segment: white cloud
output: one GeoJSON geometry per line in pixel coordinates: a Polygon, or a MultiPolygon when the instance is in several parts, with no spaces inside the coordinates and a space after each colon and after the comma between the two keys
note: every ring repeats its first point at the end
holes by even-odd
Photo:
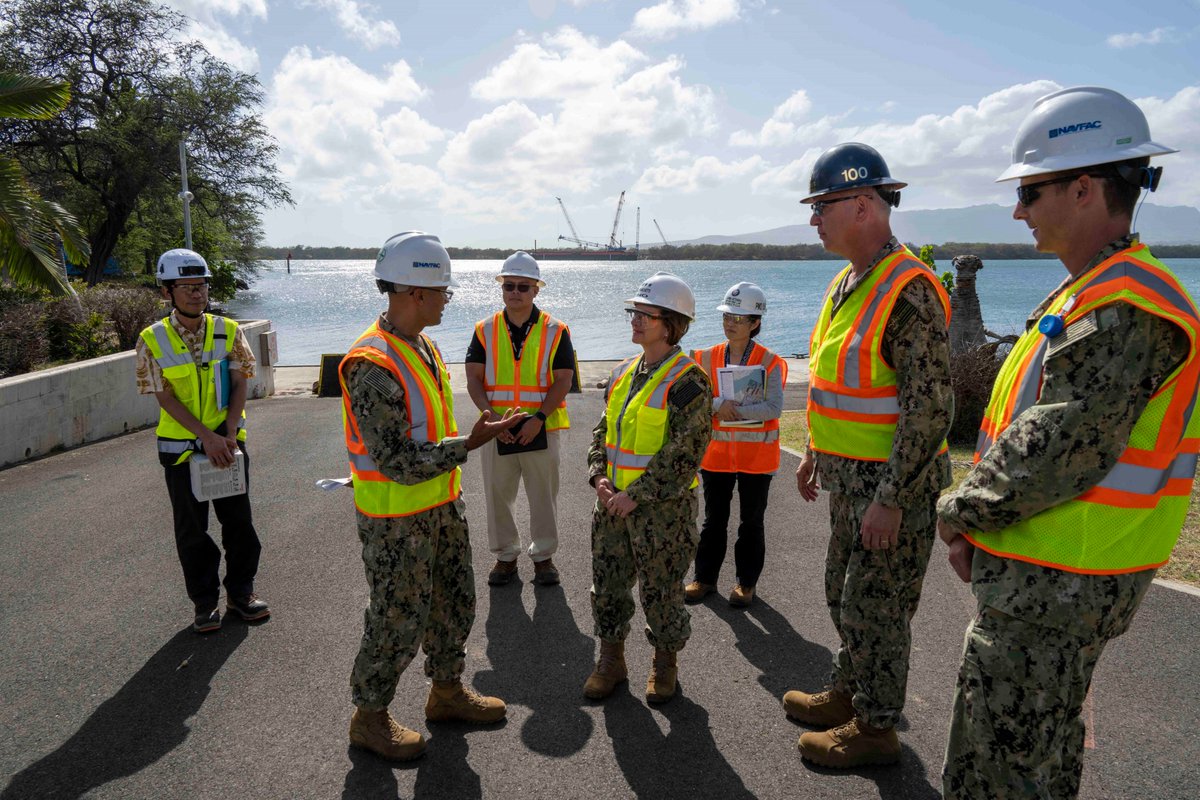
{"type": "Polygon", "coordinates": [[[471,87],[471,95],[482,100],[499,101],[517,98],[529,100],[563,98],[571,94],[593,90],[614,84],[636,64],[648,61],[647,56],[620,39],[605,47],[571,27],[564,27],[542,38],[542,42],[527,42],[518,45],[512,54],[471,87]]]}
{"type": "Polygon", "coordinates": [[[372,13],[377,10],[373,5],[352,0],[303,0],[302,5],[321,8],[333,12],[335,20],[345,35],[370,50],[391,44],[398,44],[401,39],[400,33],[395,24],[389,20],[375,19],[372,13]]]}
{"type": "Polygon", "coordinates": [[[664,0],[656,5],[643,8],[635,13],[631,30],[633,35],[662,39],[672,37],[680,33],[707,29],[736,20],[741,16],[741,3],[737,0],[664,0]]]}
{"type": "Polygon", "coordinates": [[[798,90],[774,109],[771,117],[763,124],[758,132],[742,130],[736,131],[729,137],[729,144],[741,147],[777,147],[826,136],[845,115],[827,116],[805,123],[804,119],[812,109],[811,101],[805,90],[798,90]]]}
{"type": "Polygon", "coordinates": [[[1169,98],[1161,99],[1156,97],[1138,98],[1136,102],[1146,114],[1153,140],[1181,152],[1154,159],[1154,164],[1164,166],[1164,173],[1160,187],[1152,196],[1154,203],[1167,205],[1180,204],[1200,206],[1200,183],[1195,178],[1200,172],[1200,130],[1195,121],[1200,118],[1200,84],[1184,88],[1169,98]]]}
{"type": "Polygon", "coordinates": [[[1117,49],[1125,49],[1142,45],[1155,45],[1176,40],[1175,29],[1171,27],[1158,27],[1146,33],[1137,32],[1114,34],[1107,37],[1106,42],[1108,46],[1117,49]]]}
{"type": "Polygon", "coordinates": [[[505,196],[509,214],[521,214],[542,206],[554,195],[588,192],[613,175],[637,175],[650,152],[674,153],[689,137],[710,135],[716,128],[713,97],[708,87],[685,84],[680,75],[684,62],[672,57],[653,64],[645,54],[620,40],[606,46],[565,27],[534,42],[523,43],[470,89],[474,97],[503,103],[475,119],[449,141],[439,165],[449,180],[479,193],[505,196]]]}
{"type": "Polygon", "coordinates": [[[694,160],[691,164],[679,168],[661,164],[646,169],[633,187],[633,194],[652,194],[658,192],[692,193],[702,189],[711,189],[761,170],[764,164],[760,156],[754,155],[740,161],[724,162],[714,156],[703,156],[694,160]]]}
{"type": "Polygon", "coordinates": [[[945,115],[926,114],[909,121],[878,121],[860,125],[849,122],[847,114],[821,117],[814,121],[798,125],[777,119],[774,114],[758,133],[738,132],[730,139],[732,144],[755,145],[803,144],[807,150],[797,159],[765,170],[750,184],[756,193],[806,194],[812,165],[818,155],[835,144],[847,141],[860,141],[880,150],[894,176],[911,184],[910,196],[926,199],[924,205],[942,207],[990,202],[1007,197],[1008,187],[992,187],[991,180],[1006,166],[1014,134],[1036,99],[1061,87],[1052,81],[1037,81],[1005,88],[984,97],[976,105],[964,105],[945,115]]]}
{"type": "Polygon", "coordinates": [[[167,0],[167,5],[179,11],[190,19],[184,32],[185,38],[199,40],[211,54],[244,72],[256,73],[260,66],[258,54],[254,47],[244,42],[227,29],[227,24],[239,17],[267,19],[267,0],[167,0]]]}
{"type": "Polygon", "coordinates": [[[403,187],[414,197],[427,197],[431,187],[442,184],[436,171],[405,159],[426,154],[446,137],[444,132],[404,104],[420,100],[425,94],[405,61],[394,62],[379,76],[366,71],[341,55],[315,55],[306,47],[296,47],[285,55],[269,87],[270,99],[264,118],[281,146],[280,165],[285,177],[303,191],[319,193],[325,201],[356,195],[361,199],[379,196],[397,197],[403,187]]]}

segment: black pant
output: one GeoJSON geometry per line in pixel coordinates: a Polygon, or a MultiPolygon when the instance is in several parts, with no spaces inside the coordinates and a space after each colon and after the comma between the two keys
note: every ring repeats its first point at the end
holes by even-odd
{"type": "Polygon", "coordinates": [[[765,538],[764,519],[770,483],[773,476],[768,474],[732,473],[701,470],[705,506],[705,514],[695,561],[695,580],[707,584],[716,585],[727,548],[727,529],[734,486],[738,488],[741,516],[734,552],[738,583],[744,587],[754,587],[762,571],[765,557],[765,538]]]}
{"type": "MultiPolygon", "coordinates": [[[[208,533],[209,503],[197,501],[192,493],[189,467],[186,462],[180,465],[164,465],[165,478],[173,510],[176,545],[185,580],[186,590],[198,613],[218,606],[220,586],[219,575],[221,551],[208,533]]],[[[248,493],[211,501],[222,528],[222,545],[225,551],[226,573],[224,583],[228,597],[238,597],[253,593],[254,579],[258,568],[261,546],[252,522],[249,497],[248,493]]],[[[249,458],[243,447],[249,483],[249,458]]]]}

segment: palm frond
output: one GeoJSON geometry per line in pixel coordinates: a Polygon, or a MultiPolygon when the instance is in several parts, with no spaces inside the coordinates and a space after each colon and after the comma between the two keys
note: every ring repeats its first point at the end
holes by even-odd
{"type": "Polygon", "coordinates": [[[62,111],[68,104],[70,97],[69,85],[64,82],[39,77],[0,72],[0,117],[31,119],[47,119],[62,111]]]}
{"type": "Polygon", "coordinates": [[[44,287],[57,294],[73,294],[60,253],[60,241],[72,260],[86,261],[89,251],[85,237],[75,218],[59,205],[41,198],[26,181],[17,162],[11,159],[0,159],[0,269],[6,270],[11,279],[20,284],[44,287]]]}

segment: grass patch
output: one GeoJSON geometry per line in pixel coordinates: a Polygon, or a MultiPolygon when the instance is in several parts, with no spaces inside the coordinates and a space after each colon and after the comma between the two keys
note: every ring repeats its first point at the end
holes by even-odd
{"type": "MultiPolygon", "coordinates": [[[[1200,586],[1200,497],[1193,491],[1183,529],[1170,561],[1158,571],[1160,577],[1200,586]]],[[[784,446],[802,453],[808,438],[805,411],[789,411],[782,414],[780,429],[781,441],[784,446]]],[[[970,470],[974,450],[967,447],[951,446],[950,453],[953,470],[953,482],[950,490],[955,489],[970,470]]]]}

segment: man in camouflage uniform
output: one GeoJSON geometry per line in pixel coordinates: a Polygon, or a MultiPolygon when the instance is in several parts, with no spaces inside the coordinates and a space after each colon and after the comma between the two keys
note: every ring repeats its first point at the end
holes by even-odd
{"type": "Polygon", "coordinates": [[[468,437],[455,436],[448,374],[437,347],[421,331],[438,323],[451,294],[450,258],[435,236],[413,232],[390,238],[378,255],[375,271],[378,286],[388,297],[388,309],[357,342],[340,365],[347,438],[354,478],[357,526],[371,598],[364,614],[364,631],[351,679],[354,712],[350,730],[351,743],[393,760],[409,760],[423,754],[424,737],[395,723],[388,712],[399,678],[421,646],[426,653],[425,674],[434,681],[426,706],[427,720],[490,723],[504,718],[506,707],[498,698],[482,697],[461,684],[466,640],[474,620],[475,591],[465,507],[459,492],[459,466],[467,460],[467,452],[483,445],[523,417],[513,415],[491,423],[479,418],[468,437]],[[409,501],[441,480],[446,489],[428,508],[429,496],[409,501]],[[429,437],[426,428],[435,424],[445,427],[445,438],[429,437]],[[371,493],[389,493],[391,508],[381,507],[371,493]],[[410,417],[418,415],[423,422],[414,426],[410,417]]]}
{"type": "Polygon", "coordinates": [[[849,142],[824,153],[815,165],[810,186],[811,220],[827,250],[849,258],[851,264],[830,286],[810,350],[809,442],[796,474],[802,498],[814,502],[821,486],[830,492],[831,535],[826,560],[825,595],[841,643],[824,692],[787,691],[782,702],[788,717],[825,730],[804,733],[797,742],[804,759],[838,768],[895,762],[901,749],[894,729],[904,705],[911,638],[910,623],[916,611],[935,534],[934,505],[939,491],[950,483],[950,466],[944,440],[952,419],[947,325],[949,301],[935,276],[892,236],[889,219],[904,184],[891,178],[882,157],[868,146],[849,142]],[[833,376],[858,371],[861,362],[880,380],[877,387],[840,384],[833,376]],[[841,351],[857,359],[852,367],[837,363],[841,351]],[[856,331],[860,317],[871,329],[856,331]],[[844,348],[841,342],[863,333],[844,348]],[[851,417],[840,410],[861,411],[851,417]]]}
{"type": "Polygon", "coordinates": [[[974,470],[937,504],[939,536],[949,545],[951,565],[977,596],[978,612],[966,635],[943,774],[944,798],[1074,798],[1079,790],[1085,729],[1080,714],[1097,661],[1108,641],[1123,633],[1179,533],[1197,461],[1179,439],[1196,435],[1189,405],[1196,395],[1195,306],[1167,269],[1131,233],[1131,214],[1141,189],[1155,187],[1162,169],[1149,170],[1149,156],[1175,152],[1151,141],[1144,116],[1132,102],[1112,91],[1086,87],[1065,90],[1040,99],[1017,135],[1012,166],[999,180],[1021,179],[1014,216],[1031,227],[1039,251],[1058,255],[1070,275],[1033,313],[998,378],[984,422],[974,470]],[[1156,480],[1141,489],[1126,476],[1152,469],[1159,448],[1180,481],[1156,480]],[[1097,132],[1081,131],[1065,153],[1047,133],[1081,120],[1101,120],[1097,132]],[[1120,558],[1129,541],[1158,548],[1150,558],[1120,558]],[[1095,302],[1106,286],[1121,285],[1121,297],[1095,302]],[[1022,386],[1010,412],[996,399],[1022,386]],[[1184,413],[1157,406],[1172,393],[1184,413]],[[1153,435],[1155,426],[1167,433],[1172,422],[1181,426],[1173,435],[1153,435]],[[1022,364],[1028,364],[1029,388],[1020,380],[1022,364]]]}
{"type": "Polygon", "coordinates": [[[659,273],[643,284],[644,296],[630,310],[634,341],[643,344],[644,354],[617,366],[606,390],[610,404],[594,429],[588,456],[589,481],[598,493],[592,521],[593,599],[594,632],[601,644],[597,665],[584,686],[585,695],[595,700],[607,697],[627,676],[623,649],[634,611],[633,585],[640,581],[640,597],[647,624],[646,634],[655,651],[646,691],[647,700],[654,704],[669,701],[676,693],[677,657],[691,635],[690,616],[684,604],[684,579],[698,544],[698,516],[697,472],[711,436],[711,391],[706,374],[677,345],[695,312],[692,291],[675,276],[659,273]],[[623,411],[653,379],[666,384],[666,428],[661,445],[640,474],[621,491],[609,461],[608,422],[619,377],[632,369],[623,411]]]}

